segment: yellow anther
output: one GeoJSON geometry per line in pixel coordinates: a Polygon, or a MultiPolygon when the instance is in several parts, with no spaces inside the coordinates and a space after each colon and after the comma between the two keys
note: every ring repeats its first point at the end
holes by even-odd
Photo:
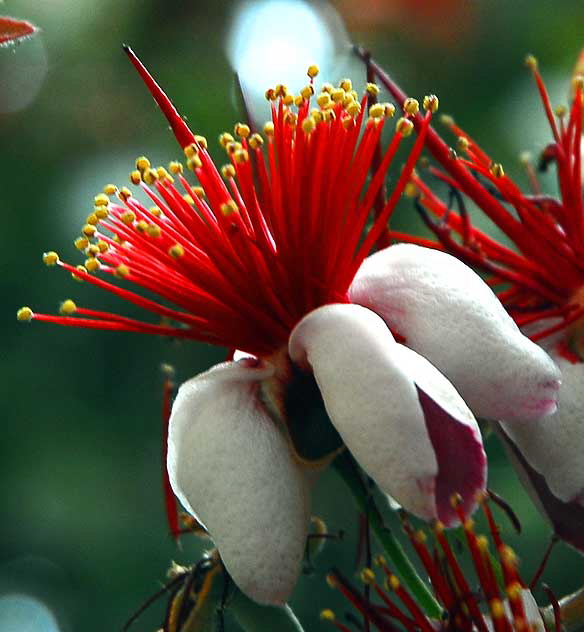
{"type": "MultiPolygon", "coordinates": [[[[116,185],[112,184],[108,184],[104,187],[103,191],[106,196],[112,195],[116,194],[118,189],[116,185]]],[[[108,197],[108,201],[109,203],[109,199],[108,197]]]]}
{"type": "Polygon", "coordinates": [[[387,587],[396,591],[400,588],[400,582],[396,575],[390,573],[387,577],[386,584],[387,587]]]}
{"type": "Polygon", "coordinates": [[[535,71],[537,70],[538,64],[537,60],[535,56],[531,54],[530,54],[526,56],[525,60],[525,64],[530,70],[535,71]]]}
{"type": "Polygon", "coordinates": [[[343,107],[346,108],[352,103],[356,101],[351,93],[346,93],[345,97],[343,101],[343,107]]]}
{"type": "Polygon", "coordinates": [[[376,580],[374,571],[370,568],[366,567],[361,570],[360,577],[362,581],[366,584],[371,584],[375,583],[375,579],[376,580]]]}
{"type": "Polygon", "coordinates": [[[43,254],[43,262],[48,266],[52,266],[56,265],[59,261],[59,257],[57,253],[53,251],[50,251],[43,254]]]}
{"type": "Polygon", "coordinates": [[[274,126],[273,122],[267,121],[264,126],[263,131],[266,136],[270,137],[274,135],[274,126]]]}
{"type": "Polygon", "coordinates": [[[326,575],[326,581],[328,586],[333,589],[337,587],[338,585],[337,579],[335,577],[332,573],[330,573],[326,575]]]}
{"type": "Polygon", "coordinates": [[[503,166],[499,163],[494,163],[490,166],[489,170],[492,175],[496,178],[499,178],[504,176],[504,170],[503,166]]]}
{"type": "Polygon", "coordinates": [[[383,113],[386,118],[392,118],[394,115],[396,110],[395,106],[391,103],[385,102],[380,105],[382,105],[384,109],[384,113],[383,113]]]}
{"type": "Polygon", "coordinates": [[[424,110],[434,113],[438,110],[439,106],[439,100],[437,96],[433,94],[424,96],[423,102],[423,106],[424,110]]]}
{"type": "Polygon", "coordinates": [[[136,159],[136,168],[141,172],[146,170],[150,168],[151,164],[148,158],[144,156],[141,156],[136,159]]]}
{"type": "Polygon", "coordinates": [[[145,220],[141,219],[136,223],[135,227],[138,232],[143,233],[147,230],[149,223],[145,220]]]}
{"type": "Polygon", "coordinates": [[[188,159],[187,162],[187,168],[194,171],[194,170],[202,167],[202,162],[198,155],[194,155],[193,157],[188,159]]]}
{"type": "MultiPolygon", "coordinates": [[[[82,276],[73,272],[71,275],[74,280],[81,282],[84,280],[82,276]]],[[[86,268],[82,265],[77,265],[76,268],[77,271],[86,274],[87,272],[86,268]]]]}
{"type": "Polygon", "coordinates": [[[234,138],[230,133],[226,132],[223,133],[219,135],[219,144],[225,149],[227,148],[228,144],[233,143],[235,139],[234,138]]]}
{"type": "Polygon", "coordinates": [[[319,68],[317,65],[313,64],[308,67],[307,72],[308,77],[312,78],[316,77],[319,73],[319,68]]]}
{"type": "Polygon", "coordinates": [[[149,208],[149,212],[156,217],[160,217],[162,213],[161,209],[159,207],[155,206],[149,208]]]}
{"type": "Polygon", "coordinates": [[[99,206],[94,209],[94,214],[99,220],[108,218],[109,212],[107,208],[108,207],[103,206],[99,206]]]}
{"type": "Polygon", "coordinates": [[[250,128],[247,124],[241,123],[237,123],[234,127],[234,131],[236,135],[242,138],[248,138],[251,132],[250,128]]]}
{"type": "Polygon", "coordinates": [[[277,97],[274,89],[272,88],[268,88],[270,89],[266,90],[265,95],[266,100],[270,101],[274,101],[277,97]]]}
{"type": "Polygon", "coordinates": [[[183,172],[183,164],[177,161],[171,161],[169,164],[169,170],[171,174],[182,174],[183,172]]]}
{"type": "Polygon", "coordinates": [[[492,617],[496,619],[499,619],[505,616],[505,610],[503,602],[499,599],[495,598],[490,601],[489,606],[492,617]]]}
{"type": "MultiPolygon", "coordinates": [[[[102,193],[97,195],[94,197],[94,205],[97,206],[108,206],[110,201],[108,195],[104,194],[106,193],[102,193]]],[[[108,185],[109,186],[107,187],[112,186],[114,185],[108,185]]]]}
{"type": "Polygon", "coordinates": [[[103,240],[99,240],[97,244],[97,246],[101,254],[106,253],[109,249],[109,244],[103,240]]]}
{"type": "Polygon", "coordinates": [[[324,115],[322,111],[318,108],[312,108],[310,111],[310,116],[314,119],[316,123],[322,122],[324,119],[324,115]]]}
{"type": "Polygon", "coordinates": [[[354,117],[359,114],[361,110],[361,106],[359,102],[357,101],[352,101],[346,108],[347,113],[353,117],[354,117]]]}
{"type": "Polygon", "coordinates": [[[221,204],[220,209],[221,213],[226,217],[227,217],[234,213],[238,211],[238,209],[237,205],[234,200],[229,200],[228,202],[221,204]]]}
{"type": "Polygon", "coordinates": [[[452,127],[455,123],[455,122],[452,116],[446,114],[442,114],[439,119],[441,123],[447,127],[452,127]]]}
{"type": "Polygon", "coordinates": [[[332,109],[327,109],[322,112],[323,117],[323,121],[329,123],[335,120],[336,118],[336,114],[334,110],[332,109]]]}
{"type": "Polygon", "coordinates": [[[119,192],[119,197],[124,201],[126,201],[133,196],[129,188],[125,187],[122,187],[119,192]]]}
{"type": "Polygon", "coordinates": [[[555,107],[554,112],[555,114],[558,118],[562,118],[566,116],[567,112],[567,108],[563,105],[558,105],[560,106],[555,107]]]}
{"type": "Polygon", "coordinates": [[[98,259],[94,257],[87,258],[84,264],[85,267],[88,272],[94,272],[100,269],[100,263],[98,259]]]}
{"type": "Polygon", "coordinates": [[[125,240],[116,234],[116,235],[113,236],[113,240],[119,245],[123,245],[125,242],[125,240]]]}
{"type": "Polygon", "coordinates": [[[323,609],[320,613],[320,619],[326,621],[331,621],[331,622],[335,620],[335,616],[334,612],[330,609],[323,609]]]}
{"type": "Polygon", "coordinates": [[[380,118],[385,115],[384,114],[384,105],[378,103],[373,105],[369,108],[369,116],[373,118],[380,118]]]}
{"type": "Polygon", "coordinates": [[[517,565],[517,557],[515,553],[512,548],[508,546],[503,546],[500,553],[502,560],[505,564],[509,566],[513,566],[517,565]]]}
{"type": "Polygon", "coordinates": [[[457,140],[457,146],[460,151],[466,151],[468,150],[470,146],[470,142],[468,138],[464,136],[459,136],[457,140]]]}
{"type": "Polygon", "coordinates": [[[125,278],[129,276],[130,272],[130,270],[128,266],[124,264],[121,264],[117,266],[115,270],[114,275],[119,278],[125,278]]]}
{"type": "Polygon", "coordinates": [[[445,528],[444,524],[440,521],[438,520],[434,522],[433,527],[435,532],[439,534],[443,533],[445,528]]]}
{"type": "Polygon", "coordinates": [[[87,216],[86,221],[87,224],[96,225],[99,223],[99,219],[95,213],[92,213],[87,216]]]}
{"type": "Polygon", "coordinates": [[[483,552],[489,551],[488,550],[489,546],[488,539],[485,535],[479,535],[476,540],[478,548],[483,552]]]}
{"type": "Polygon", "coordinates": [[[85,237],[78,237],[74,242],[75,247],[79,250],[83,251],[87,248],[89,244],[89,240],[85,237]]]}
{"type": "Polygon", "coordinates": [[[300,95],[301,95],[303,99],[308,100],[313,94],[314,96],[314,87],[311,85],[307,85],[300,91],[300,95]]]}
{"type": "Polygon", "coordinates": [[[165,167],[161,166],[159,166],[156,170],[157,176],[158,174],[159,179],[169,181],[171,184],[175,181],[165,167]]]}
{"type": "Polygon", "coordinates": [[[17,320],[23,322],[29,322],[33,319],[34,313],[30,307],[25,306],[20,308],[17,312],[17,320]]]}
{"type": "Polygon", "coordinates": [[[195,156],[199,152],[199,148],[198,147],[195,143],[191,143],[184,148],[184,153],[187,158],[191,158],[195,156]]]}
{"type": "Polygon", "coordinates": [[[236,141],[235,141],[228,143],[225,148],[228,154],[233,154],[238,151],[242,149],[242,144],[236,141]]]}
{"type": "Polygon", "coordinates": [[[327,92],[321,92],[316,99],[317,104],[321,107],[323,108],[328,106],[331,102],[331,98],[329,93],[327,92]]]}
{"type": "Polygon", "coordinates": [[[289,93],[282,97],[282,101],[284,105],[289,106],[291,106],[294,102],[294,95],[290,93],[289,93]]]}
{"type": "Polygon", "coordinates": [[[158,176],[156,171],[153,169],[147,169],[142,175],[143,180],[146,184],[151,185],[158,180],[158,176]]]}
{"type": "Polygon", "coordinates": [[[341,88],[346,92],[351,92],[353,88],[352,85],[352,81],[348,78],[342,78],[339,83],[339,87],[341,88]]]}
{"type": "Polygon", "coordinates": [[[344,117],[342,120],[342,124],[344,129],[348,129],[353,127],[355,126],[355,122],[353,118],[349,116],[350,117],[344,117]]]}
{"type": "Polygon", "coordinates": [[[149,224],[147,227],[146,232],[149,236],[153,238],[157,238],[161,236],[162,232],[161,228],[158,225],[154,224],[149,224]]]}
{"type": "Polygon", "coordinates": [[[336,88],[332,90],[331,96],[332,100],[336,103],[342,102],[344,100],[345,96],[345,91],[341,88],[336,88]]]}
{"type": "Polygon", "coordinates": [[[420,544],[424,544],[426,542],[427,538],[426,534],[421,530],[419,530],[415,532],[414,537],[415,541],[420,544]]]}
{"type": "Polygon", "coordinates": [[[208,145],[208,142],[205,136],[199,135],[195,135],[195,141],[198,145],[199,147],[203,149],[207,149],[208,145]]]}
{"type": "Polygon", "coordinates": [[[199,198],[203,198],[205,196],[205,192],[202,186],[193,186],[192,185],[191,190],[193,194],[194,195],[199,198]]]}
{"type": "Polygon", "coordinates": [[[277,97],[285,97],[288,93],[288,87],[284,84],[277,84],[275,88],[275,92],[277,97]]]}
{"type": "Polygon", "coordinates": [[[419,109],[419,103],[417,99],[409,97],[404,101],[403,108],[404,113],[410,115],[414,115],[418,113],[419,109]]]}
{"type": "Polygon", "coordinates": [[[304,99],[302,96],[303,95],[297,95],[294,99],[294,105],[299,108],[301,107],[305,100],[304,99]]]}
{"type": "Polygon", "coordinates": [[[236,170],[232,164],[228,164],[221,167],[221,172],[222,176],[226,179],[234,178],[236,174],[236,170]]]}
{"type": "Polygon", "coordinates": [[[172,246],[168,249],[168,254],[172,257],[176,259],[181,258],[184,254],[184,247],[177,243],[172,246]]]}
{"type": "Polygon", "coordinates": [[[465,531],[472,531],[474,528],[475,523],[473,519],[469,518],[467,518],[463,523],[463,527],[465,531]]]}
{"type": "Polygon", "coordinates": [[[254,149],[254,150],[262,146],[264,141],[260,134],[256,133],[255,133],[253,134],[252,134],[249,140],[249,144],[250,148],[254,149]]]}
{"type": "Polygon", "coordinates": [[[70,315],[76,312],[77,308],[75,302],[71,299],[65,299],[61,304],[59,308],[60,315],[70,315]]]}
{"type": "Polygon", "coordinates": [[[377,96],[379,94],[380,90],[376,83],[371,83],[371,82],[366,84],[366,92],[369,94],[373,96],[377,96]]]}
{"type": "Polygon", "coordinates": [[[410,136],[414,128],[413,124],[410,120],[403,117],[400,117],[396,123],[396,132],[400,134],[404,137],[410,136]]]}
{"type": "Polygon", "coordinates": [[[87,249],[87,254],[90,256],[95,257],[100,254],[100,249],[97,244],[91,244],[87,249]]]}
{"type": "Polygon", "coordinates": [[[329,94],[330,95],[334,89],[334,86],[330,83],[327,82],[327,83],[322,84],[321,88],[322,92],[325,92],[329,94]]]}
{"type": "Polygon", "coordinates": [[[519,582],[514,582],[508,586],[506,590],[508,597],[513,600],[516,600],[520,598],[522,593],[522,588],[519,582]]]}
{"type": "Polygon", "coordinates": [[[290,111],[286,111],[284,115],[284,122],[290,125],[295,126],[297,121],[297,116],[294,112],[290,111]]]}
{"type": "Polygon", "coordinates": [[[313,117],[309,116],[310,117],[305,118],[303,122],[302,123],[302,127],[303,131],[307,134],[309,134],[315,129],[316,125],[316,123],[313,117]]]}
{"type": "Polygon", "coordinates": [[[419,192],[418,188],[413,182],[409,181],[406,185],[404,192],[405,196],[410,198],[414,198],[418,196],[419,192]]]}
{"type": "Polygon", "coordinates": [[[242,164],[246,163],[249,159],[249,155],[246,149],[238,149],[234,154],[234,159],[237,164],[242,164]]]}
{"type": "Polygon", "coordinates": [[[186,202],[191,206],[194,206],[194,200],[192,196],[190,194],[186,193],[182,195],[182,199],[186,202]]]}
{"type": "Polygon", "coordinates": [[[135,220],[136,220],[136,216],[134,212],[130,210],[128,210],[123,213],[120,218],[123,223],[127,225],[132,225],[135,220]]]}

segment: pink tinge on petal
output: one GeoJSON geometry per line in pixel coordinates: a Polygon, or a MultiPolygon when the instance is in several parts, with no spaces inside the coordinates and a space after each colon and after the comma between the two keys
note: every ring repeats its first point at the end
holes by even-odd
{"type": "Polygon", "coordinates": [[[458,524],[459,518],[451,503],[452,494],[458,493],[462,498],[462,508],[465,515],[471,515],[477,504],[477,493],[486,487],[487,460],[481,441],[472,427],[461,423],[442,408],[424,391],[418,387],[418,397],[424,413],[428,433],[435,452],[438,468],[435,486],[435,499],[438,518],[448,527],[458,524]]]}

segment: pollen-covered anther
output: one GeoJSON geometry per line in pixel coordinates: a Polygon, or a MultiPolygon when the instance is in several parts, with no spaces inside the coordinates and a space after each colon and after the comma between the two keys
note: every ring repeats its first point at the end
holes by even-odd
{"type": "Polygon", "coordinates": [[[426,542],[427,538],[426,534],[421,530],[419,530],[415,532],[414,537],[415,541],[420,544],[424,544],[426,542]]]}
{"type": "Polygon", "coordinates": [[[121,200],[125,202],[132,197],[132,193],[129,188],[125,187],[121,187],[123,188],[119,190],[118,195],[121,200]]]}
{"type": "Polygon", "coordinates": [[[17,320],[21,322],[29,322],[34,318],[34,313],[30,307],[25,306],[20,308],[17,312],[17,320]]]}
{"type": "MultiPolygon", "coordinates": [[[[117,193],[118,189],[116,185],[112,184],[108,184],[104,186],[103,191],[106,197],[110,195],[114,195],[117,193]]],[[[109,203],[109,198],[107,198],[106,205],[109,203]]]]}
{"type": "Polygon", "coordinates": [[[234,143],[235,139],[234,139],[233,135],[227,132],[224,132],[219,135],[219,143],[222,148],[227,149],[227,148],[230,143],[234,143]]]}
{"type": "Polygon", "coordinates": [[[89,245],[89,240],[85,237],[77,237],[79,238],[75,239],[74,244],[75,248],[76,248],[81,251],[85,250],[89,245]]]}
{"type": "Polygon", "coordinates": [[[413,123],[408,119],[401,117],[396,123],[396,132],[400,134],[404,137],[410,136],[414,128],[413,123]]]}
{"type": "Polygon", "coordinates": [[[308,67],[307,72],[308,77],[312,79],[312,78],[316,77],[319,73],[319,68],[317,65],[313,64],[308,67]]]}
{"type": "Polygon", "coordinates": [[[507,546],[503,546],[500,551],[500,555],[504,564],[510,567],[517,565],[517,555],[511,547],[507,546]]]}
{"type": "Polygon", "coordinates": [[[84,265],[85,269],[89,272],[96,272],[100,267],[100,263],[98,259],[94,257],[90,257],[85,260],[84,265]]]}
{"type": "Polygon", "coordinates": [[[156,217],[160,217],[162,213],[161,209],[160,208],[156,206],[153,206],[148,209],[149,213],[156,217]]]}
{"type": "Polygon", "coordinates": [[[424,110],[434,113],[438,110],[439,106],[439,101],[438,97],[434,94],[425,95],[423,101],[423,106],[424,110]]]}
{"type": "Polygon", "coordinates": [[[234,159],[237,164],[243,164],[249,161],[249,155],[247,150],[243,149],[238,149],[234,154],[234,159]]]}
{"type": "Polygon", "coordinates": [[[183,246],[177,243],[172,246],[168,249],[168,253],[172,258],[177,259],[183,256],[184,254],[184,250],[183,246]]]}
{"type": "Polygon", "coordinates": [[[87,216],[86,221],[87,224],[96,225],[99,223],[99,219],[95,213],[92,213],[87,216]]]}
{"type": "Polygon", "coordinates": [[[302,127],[303,131],[307,134],[309,134],[315,130],[316,126],[316,122],[312,116],[309,116],[302,121],[302,127]]]}
{"type": "Polygon", "coordinates": [[[66,299],[60,304],[59,311],[61,315],[69,316],[73,314],[77,311],[77,307],[75,303],[72,299],[66,299]]]}
{"type": "Polygon", "coordinates": [[[419,101],[414,98],[409,97],[405,99],[403,105],[403,109],[404,113],[411,116],[417,114],[419,111],[419,101]]]}
{"type": "Polygon", "coordinates": [[[559,105],[554,108],[554,114],[560,119],[566,116],[567,112],[567,109],[565,105],[559,105]]]}
{"type": "Polygon", "coordinates": [[[124,264],[121,264],[116,267],[114,274],[117,278],[126,278],[130,275],[130,270],[128,266],[124,264]]]}
{"type": "Polygon", "coordinates": [[[301,97],[306,100],[309,100],[312,95],[314,95],[314,87],[311,85],[307,85],[301,89],[300,94],[301,97]]]}
{"type": "Polygon", "coordinates": [[[95,207],[94,211],[94,215],[100,220],[108,218],[109,212],[107,207],[102,205],[103,206],[99,206],[95,207]]]}
{"type": "Polygon", "coordinates": [[[59,258],[58,254],[54,251],[48,251],[43,254],[43,263],[48,266],[53,266],[59,263],[59,258]]]}
{"type": "Polygon", "coordinates": [[[178,161],[171,161],[169,164],[168,168],[171,174],[182,174],[184,169],[182,164],[178,161]]]}
{"type": "Polygon", "coordinates": [[[370,585],[374,583],[375,583],[376,580],[374,571],[370,568],[366,567],[361,570],[360,575],[361,580],[366,584],[370,585]]]}
{"type": "Polygon", "coordinates": [[[386,565],[386,561],[385,557],[381,554],[377,554],[373,559],[373,563],[377,566],[384,566],[386,565]]]}
{"type": "Polygon", "coordinates": [[[459,136],[457,140],[457,145],[458,149],[462,151],[466,151],[468,150],[470,146],[470,142],[467,137],[463,136],[459,136]]]}
{"type": "Polygon", "coordinates": [[[142,219],[137,222],[135,226],[136,230],[141,233],[145,233],[149,225],[147,221],[142,219]]]}
{"type": "Polygon", "coordinates": [[[248,143],[250,147],[250,148],[255,150],[263,145],[264,141],[262,137],[259,133],[255,133],[250,136],[248,143]]]}
{"type": "Polygon", "coordinates": [[[154,224],[149,224],[146,229],[146,233],[151,237],[153,238],[157,238],[161,236],[162,232],[161,228],[158,225],[154,224]]]}
{"type": "Polygon", "coordinates": [[[191,143],[184,148],[184,153],[187,159],[192,158],[196,155],[197,155],[199,151],[199,147],[195,143],[191,143]]]}
{"type": "Polygon", "coordinates": [[[494,163],[490,166],[489,170],[491,174],[492,175],[496,178],[500,178],[504,176],[505,174],[504,169],[501,163],[494,163]]]}
{"type": "Polygon", "coordinates": [[[505,616],[505,610],[504,605],[501,599],[495,598],[489,602],[489,607],[491,614],[494,619],[499,619],[505,616]]]}
{"type": "Polygon", "coordinates": [[[351,79],[347,78],[344,78],[339,81],[339,87],[343,89],[346,93],[350,93],[351,92],[353,88],[351,79]]]}
{"type": "Polygon", "coordinates": [[[277,84],[275,87],[275,91],[276,97],[285,97],[289,92],[288,87],[284,84],[277,84]]]}
{"type": "Polygon", "coordinates": [[[202,167],[202,162],[199,156],[198,155],[194,155],[194,156],[188,159],[187,162],[187,168],[193,171],[202,167]]]}
{"type": "Polygon", "coordinates": [[[99,240],[97,244],[97,248],[98,247],[101,254],[102,254],[108,251],[110,247],[108,243],[102,240],[99,240]]]}
{"type": "Polygon", "coordinates": [[[537,58],[534,55],[530,54],[525,57],[525,64],[529,69],[533,71],[537,70],[538,64],[537,58]]]}
{"type": "Polygon", "coordinates": [[[320,613],[320,619],[326,621],[335,621],[335,616],[334,612],[330,609],[323,609],[320,613]]]}
{"type": "Polygon", "coordinates": [[[136,219],[136,214],[132,211],[130,210],[126,210],[120,217],[121,221],[128,226],[133,224],[133,223],[136,219]]]}
{"type": "Polygon", "coordinates": [[[229,155],[232,155],[243,148],[242,144],[236,141],[234,141],[229,143],[224,147],[229,155]]]}
{"type": "Polygon", "coordinates": [[[411,181],[409,181],[406,185],[405,189],[404,190],[404,195],[409,198],[416,198],[419,194],[419,190],[415,183],[411,181]]]}
{"type": "Polygon", "coordinates": [[[191,186],[191,191],[193,195],[199,198],[203,198],[205,196],[205,192],[202,186],[191,186]]]}
{"type": "Polygon", "coordinates": [[[239,210],[236,203],[233,199],[221,204],[220,209],[221,213],[226,217],[228,217],[239,210]]]}
{"type": "Polygon", "coordinates": [[[162,166],[158,166],[156,170],[157,175],[160,180],[166,181],[172,184],[174,183],[174,179],[166,168],[162,166]]]}
{"type": "Polygon", "coordinates": [[[487,537],[484,535],[480,535],[476,537],[476,542],[479,549],[480,550],[484,553],[488,552],[489,545],[487,537]]]}
{"type": "Polygon", "coordinates": [[[249,126],[249,125],[240,122],[235,124],[234,129],[234,133],[241,138],[247,138],[250,136],[251,130],[249,126]]]}
{"type": "Polygon", "coordinates": [[[322,92],[317,96],[316,101],[319,107],[324,108],[328,107],[331,102],[331,98],[329,93],[327,92],[322,92]]]}
{"type": "Polygon", "coordinates": [[[92,257],[95,257],[99,255],[101,251],[97,244],[92,244],[88,246],[87,250],[87,254],[92,257]]]}
{"type": "Polygon", "coordinates": [[[373,104],[369,109],[369,116],[376,119],[379,118],[383,117],[385,113],[385,109],[383,105],[384,104],[376,103],[378,104],[373,104]]]}
{"type": "Polygon", "coordinates": [[[348,114],[352,117],[356,117],[360,112],[361,110],[361,106],[359,102],[357,101],[353,101],[345,107],[348,114]]]}
{"type": "Polygon", "coordinates": [[[386,578],[385,583],[386,586],[388,590],[392,590],[397,591],[400,587],[400,582],[396,575],[389,573],[386,578]]]}
{"type": "Polygon", "coordinates": [[[149,159],[145,156],[141,156],[136,159],[136,169],[142,172],[150,168],[151,164],[149,159]]]}
{"type": "MultiPolygon", "coordinates": [[[[74,280],[81,282],[83,281],[83,277],[81,275],[77,274],[74,272],[72,272],[71,275],[74,280]]],[[[76,268],[77,271],[82,273],[87,274],[87,269],[82,265],[77,265],[76,268]]]]}
{"type": "Polygon", "coordinates": [[[345,91],[341,88],[336,88],[332,90],[331,96],[332,100],[336,103],[339,103],[343,101],[345,97],[345,91]]]}
{"type": "Polygon", "coordinates": [[[377,84],[370,82],[366,84],[366,92],[371,95],[373,96],[377,96],[379,94],[380,90],[377,84]]]}
{"type": "Polygon", "coordinates": [[[274,126],[273,122],[269,121],[265,123],[263,130],[264,134],[268,137],[273,137],[274,133],[274,126]]]}
{"type": "MultiPolygon", "coordinates": [[[[100,193],[94,197],[94,205],[97,206],[108,206],[110,202],[108,195],[105,193],[100,193]]],[[[111,187],[113,187],[116,191],[116,187],[113,185],[106,185],[105,189],[111,190],[110,186],[111,187]]]]}
{"type": "Polygon", "coordinates": [[[203,149],[207,149],[208,145],[208,142],[205,136],[199,135],[195,135],[195,141],[199,147],[203,149]]]}
{"type": "Polygon", "coordinates": [[[182,199],[190,205],[190,206],[194,206],[194,200],[192,196],[188,193],[186,193],[182,195],[182,199]]]}
{"type": "Polygon", "coordinates": [[[265,96],[266,100],[271,101],[275,101],[277,97],[276,94],[275,90],[272,88],[270,88],[265,91],[265,96]]]}
{"type": "Polygon", "coordinates": [[[518,582],[514,582],[509,585],[506,589],[507,594],[510,599],[515,600],[520,598],[522,593],[522,585],[518,582]]]}
{"type": "Polygon", "coordinates": [[[223,177],[223,178],[228,179],[234,178],[236,174],[235,168],[232,164],[228,164],[221,167],[221,173],[223,177]]]}
{"type": "Polygon", "coordinates": [[[142,179],[146,184],[151,185],[155,183],[158,179],[158,177],[157,173],[154,169],[150,168],[145,171],[142,175],[142,179]]]}

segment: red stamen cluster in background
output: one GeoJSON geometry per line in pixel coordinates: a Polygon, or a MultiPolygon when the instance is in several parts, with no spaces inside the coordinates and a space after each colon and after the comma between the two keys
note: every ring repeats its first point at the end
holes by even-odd
{"type": "MultiPolygon", "coordinates": [[[[394,632],[398,630],[429,632],[444,630],[490,632],[528,632],[536,629],[528,619],[522,592],[528,589],[519,575],[517,559],[511,548],[504,544],[488,503],[488,497],[484,496],[480,501],[489,526],[497,558],[490,555],[488,538],[476,534],[473,521],[465,515],[458,497],[453,497],[453,504],[458,512],[478,583],[479,589],[475,588],[475,581],[467,579],[441,524],[435,523],[432,529],[437,547],[433,551],[428,548],[426,534],[422,531],[415,531],[408,522],[404,521],[405,530],[427,574],[437,599],[445,609],[440,622],[428,618],[411,595],[389,568],[383,556],[376,556],[375,563],[383,573],[383,581],[379,582],[375,572],[368,567],[361,572],[361,579],[372,588],[377,598],[375,602],[368,599],[338,571],[334,571],[328,576],[329,585],[339,589],[369,624],[381,632],[394,632]]],[[[320,616],[343,632],[349,632],[349,627],[337,620],[332,610],[324,610],[320,616]]]]}
{"type": "MultiPolygon", "coordinates": [[[[394,232],[393,238],[410,241],[433,247],[442,247],[467,263],[490,274],[489,283],[498,290],[499,297],[519,326],[538,325],[531,339],[538,341],[564,329],[584,316],[584,303],[581,291],[584,285],[584,216],[581,149],[584,88],[584,56],[579,62],[573,82],[573,101],[570,109],[558,108],[554,112],[534,58],[529,55],[527,62],[536,82],[553,138],[542,154],[540,165],[544,168],[555,163],[560,194],[560,200],[542,193],[533,167],[526,156],[524,162],[532,192],[524,193],[476,142],[449,117],[442,118],[458,139],[458,156],[432,128],[427,133],[427,147],[445,171],[430,167],[429,172],[448,185],[452,194],[459,199],[458,211],[453,210],[416,173],[412,179],[419,207],[427,224],[437,236],[439,243],[394,232]],[[515,251],[491,238],[473,225],[464,205],[462,194],[468,196],[516,245],[515,251]],[[423,210],[429,211],[439,219],[434,221],[423,210]]],[[[406,98],[398,86],[375,64],[368,62],[374,69],[373,74],[399,102],[406,98]]],[[[356,52],[367,62],[366,53],[356,52]]],[[[569,349],[562,352],[570,356],[569,349]]]]}
{"type": "MultiPolygon", "coordinates": [[[[367,180],[386,120],[394,111],[392,104],[374,104],[366,114],[367,92],[360,100],[347,79],[338,88],[325,84],[313,105],[315,67],[309,69],[310,84],[294,97],[283,85],[267,92],[273,116],[262,137],[245,124],[235,125],[235,136],[223,134],[220,140],[230,160],[220,171],[212,161],[205,138],[194,135],[136,56],[127,48],[128,55],[169,122],[199,183],[194,187],[185,179],[181,163],[171,163],[170,168],[153,169],[146,158],[140,158],[130,179],[155,206],[150,209],[128,190],[109,185],[95,200],[96,206],[75,245],[89,256],[84,266],[73,266],[60,260],[55,253],[47,253],[44,261],[70,271],[78,279],[92,283],[166,319],[165,324],[150,324],[113,314],[77,307],[71,300],[63,303],[60,316],[33,313],[28,307],[18,312],[21,320],[35,319],[65,325],[176,336],[207,342],[260,355],[270,354],[286,343],[291,329],[306,313],[323,304],[347,301],[347,291],[356,271],[387,226],[387,222],[410,177],[424,142],[425,131],[438,104],[436,96],[426,97],[422,129],[388,200],[377,213],[370,229],[365,231],[377,194],[404,136],[412,131],[411,117],[418,114],[418,102],[411,98],[404,106],[404,114],[368,185],[367,180]],[[121,278],[157,295],[177,308],[147,298],[91,274],[96,271],[121,278]]],[[[369,92],[377,92],[376,86],[368,85],[369,92]]]]}

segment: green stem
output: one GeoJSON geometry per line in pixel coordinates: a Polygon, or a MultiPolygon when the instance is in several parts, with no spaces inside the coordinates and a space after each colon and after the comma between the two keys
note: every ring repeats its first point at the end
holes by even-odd
{"type": "Polygon", "coordinates": [[[334,460],[333,465],[351,492],[360,511],[368,515],[370,526],[386,554],[391,561],[402,581],[409,589],[419,605],[423,608],[427,615],[433,618],[440,618],[443,610],[432,594],[427,584],[422,580],[401,546],[389,528],[385,525],[381,514],[376,504],[372,501],[354,462],[349,453],[345,450],[334,460]]]}
{"type": "Polygon", "coordinates": [[[282,606],[263,606],[253,601],[243,594],[239,589],[235,588],[229,600],[229,610],[246,632],[265,632],[271,630],[281,632],[303,632],[303,628],[288,605],[282,606]]]}

